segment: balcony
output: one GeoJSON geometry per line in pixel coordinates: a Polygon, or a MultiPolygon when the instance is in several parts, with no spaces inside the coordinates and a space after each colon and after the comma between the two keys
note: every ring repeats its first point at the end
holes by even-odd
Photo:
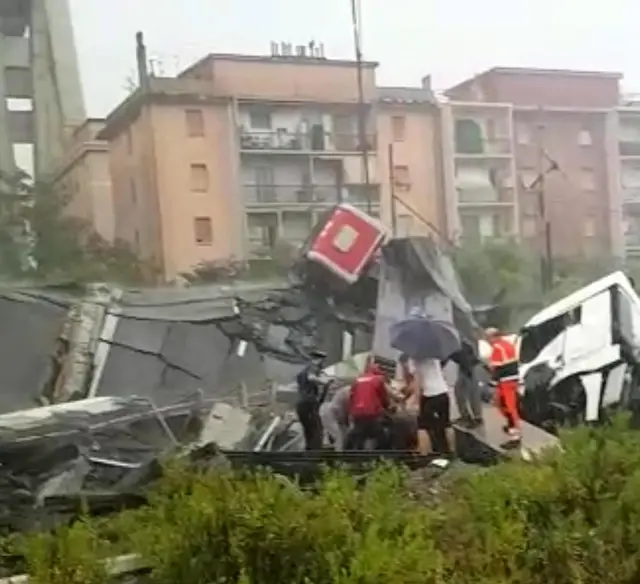
{"type": "Polygon", "coordinates": [[[262,185],[248,184],[243,186],[244,193],[247,206],[269,208],[286,208],[303,209],[312,206],[326,206],[333,205],[341,200],[356,206],[367,205],[370,196],[372,204],[379,205],[380,201],[379,185],[369,185],[368,191],[365,185],[350,185],[344,188],[341,193],[336,185],[262,185]]]}
{"type": "Polygon", "coordinates": [[[640,255],[640,230],[634,230],[632,231],[627,231],[625,234],[625,249],[634,255],[640,255]]]}
{"type": "Polygon", "coordinates": [[[619,153],[621,157],[640,157],[640,141],[622,141],[622,139],[619,143],[619,153]]]}
{"type": "Polygon", "coordinates": [[[457,157],[480,158],[497,158],[510,157],[512,154],[512,144],[510,139],[506,138],[501,138],[491,139],[486,138],[477,140],[455,140],[455,154],[457,157]]]}
{"type": "Polygon", "coordinates": [[[457,189],[459,206],[511,206],[514,202],[513,189],[504,187],[496,189],[489,187],[458,187],[457,189]]]}
{"type": "MultiPolygon", "coordinates": [[[[363,150],[357,133],[352,133],[323,132],[322,129],[305,132],[281,130],[275,131],[251,131],[240,128],[240,151],[251,152],[258,151],[268,153],[296,152],[301,153],[359,153],[363,150]]],[[[376,134],[368,134],[367,139],[367,149],[372,152],[376,150],[376,134]]]]}
{"type": "Polygon", "coordinates": [[[622,194],[623,202],[628,205],[640,205],[640,187],[628,187],[622,189],[622,194]]]}

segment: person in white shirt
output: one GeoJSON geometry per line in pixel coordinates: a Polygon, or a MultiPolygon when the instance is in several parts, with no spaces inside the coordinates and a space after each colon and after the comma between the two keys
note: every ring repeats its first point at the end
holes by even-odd
{"type": "Polygon", "coordinates": [[[327,434],[336,452],[342,452],[345,447],[345,442],[349,425],[348,410],[351,387],[348,385],[337,390],[331,400],[322,404],[320,408],[320,416],[325,434],[327,434]]]}
{"type": "Polygon", "coordinates": [[[408,368],[417,385],[416,390],[420,390],[420,402],[418,418],[418,449],[421,454],[425,455],[433,450],[434,444],[448,449],[451,454],[455,453],[455,437],[451,422],[449,389],[444,377],[441,362],[436,359],[427,359],[421,360],[409,359],[408,368]]]}

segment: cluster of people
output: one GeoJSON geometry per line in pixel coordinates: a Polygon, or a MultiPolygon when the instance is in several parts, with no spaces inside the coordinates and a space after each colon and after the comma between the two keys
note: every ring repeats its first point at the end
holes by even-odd
{"type": "MultiPolygon", "coordinates": [[[[474,347],[469,342],[462,342],[460,349],[443,361],[436,359],[416,359],[403,354],[398,358],[395,375],[390,380],[370,356],[363,371],[352,384],[336,390],[331,399],[326,400],[329,384],[322,371],[326,355],[317,351],[312,356],[312,361],[297,377],[298,393],[297,414],[303,430],[307,450],[320,450],[327,436],[335,450],[388,449],[415,449],[421,454],[436,452],[453,454],[455,450],[455,436],[452,425],[450,393],[443,369],[449,360],[458,365],[458,376],[453,393],[460,417],[457,423],[476,429],[484,424],[481,391],[475,372],[481,362],[474,347]]],[[[517,443],[520,439],[520,420],[517,403],[518,387],[518,366],[516,347],[495,328],[485,330],[485,337],[491,347],[491,354],[485,366],[490,372],[496,403],[505,419],[504,431],[509,441],[517,443]]]]}

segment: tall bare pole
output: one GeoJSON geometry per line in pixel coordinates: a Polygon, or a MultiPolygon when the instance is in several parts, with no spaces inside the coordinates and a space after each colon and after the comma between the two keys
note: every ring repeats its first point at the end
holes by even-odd
{"type": "Polygon", "coordinates": [[[362,158],[362,168],[367,204],[367,213],[372,214],[372,201],[370,189],[369,162],[369,148],[367,132],[368,107],[364,99],[363,64],[361,45],[361,8],[359,0],[351,0],[352,23],[356,61],[357,78],[358,100],[357,120],[358,126],[358,137],[362,158]]]}
{"type": "Polygon", "coordinates": [[[546,207],[546,176],[549,172],[557,169],[557,164],[553,160],[550,169],[545,169],[545,164],[547,160],[547,156],[544,147],[544,133],[545,129],[541,110],[538,128],[537,144],[538,166],[537,189],[540,221],[542,229],[541,272],[541,281],[543,290],[548,290],[553,286],[554,272],[554,267],[552,243],[551,227],[546,207]]]}
{"type": "Polygon", "coordinates": [[[395,178],[394,147],[393,143],[389,143],[388,148],[389,186],[391,213],[391,219],[392,233],[393,237],[397,237],[397,205],[395,189],[395,178]]]}

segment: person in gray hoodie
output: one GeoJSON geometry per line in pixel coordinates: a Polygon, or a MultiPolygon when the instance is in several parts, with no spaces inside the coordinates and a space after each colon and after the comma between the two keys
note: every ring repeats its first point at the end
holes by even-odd
{"type": "Polygon", "coordinates": [[[348,385],[337,390],[333,396],[329,401],[322,404],[320,408],[320,417],[325,434],[329,437],[336,451],[340,452],[345,449],[345,443],[349,427],[349,421],[348,410],[350,395],[350,386],[348,385]]]}

